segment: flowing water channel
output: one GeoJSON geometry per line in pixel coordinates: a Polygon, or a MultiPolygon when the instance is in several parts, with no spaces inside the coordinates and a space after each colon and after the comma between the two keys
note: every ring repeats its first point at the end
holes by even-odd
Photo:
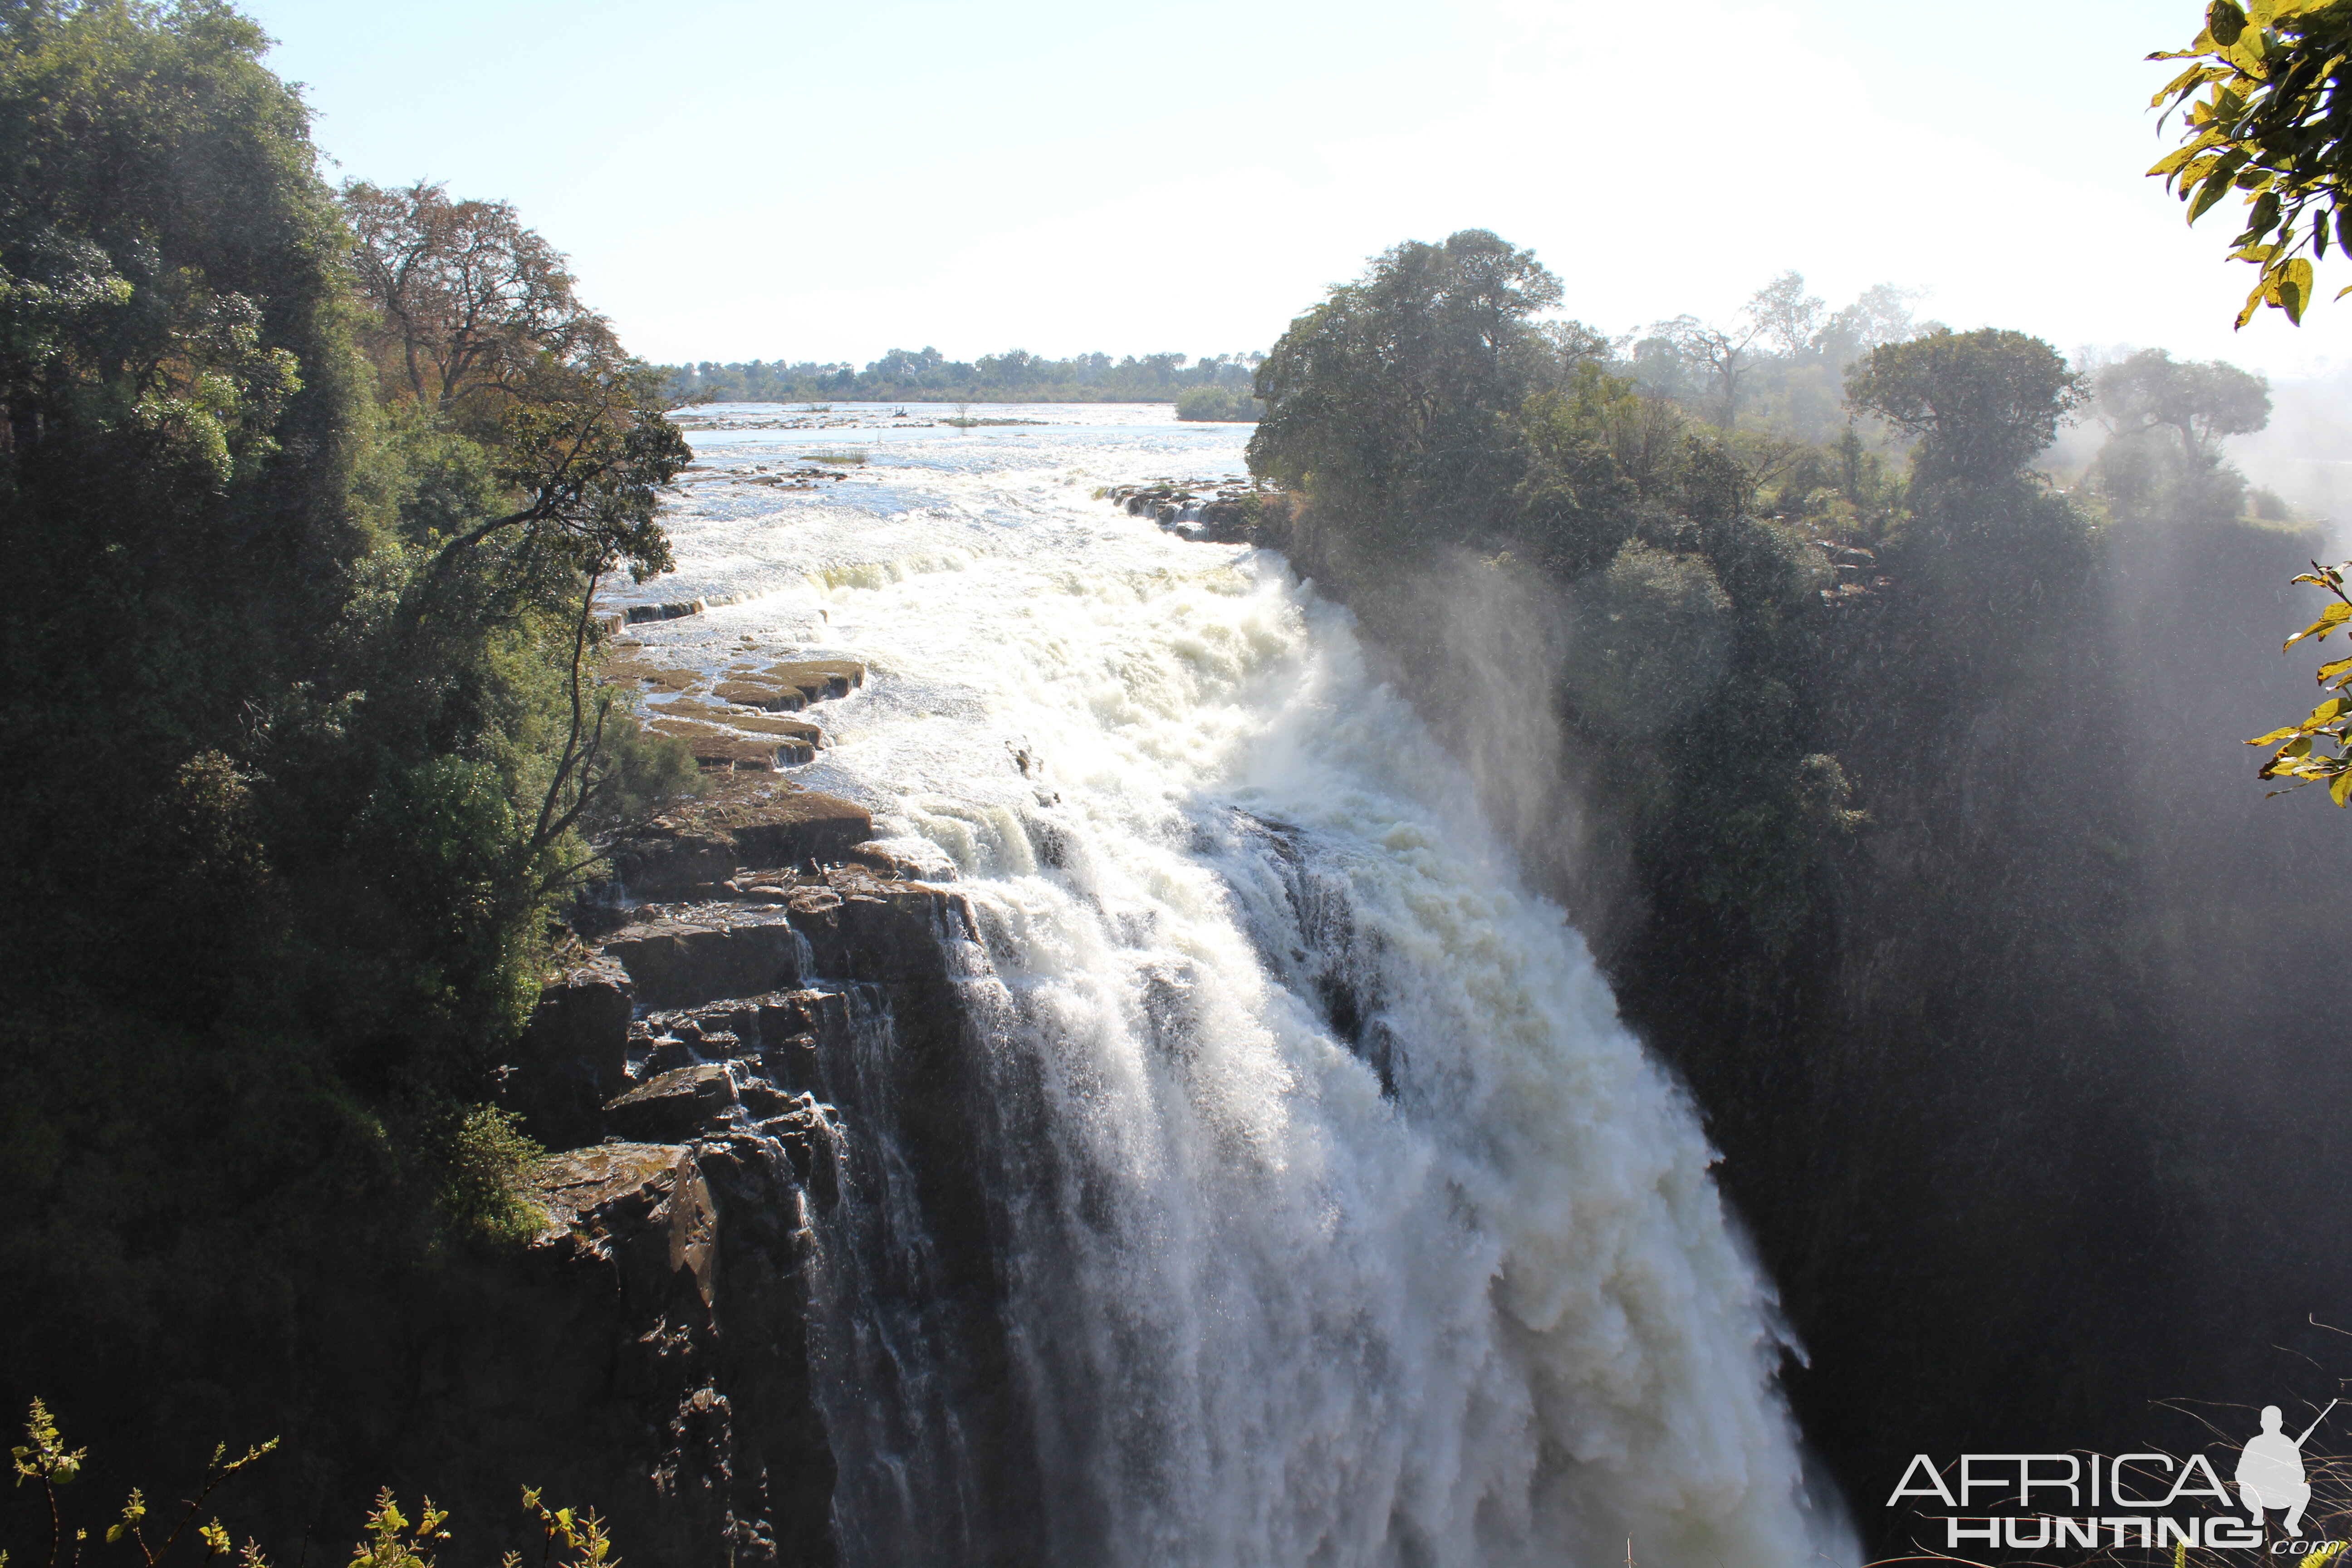
{"type": "MultiPolygon", "coordinates": [[[[835,1528],[857,1568],[978,1561],[1223,1565],[1622,1563],[1744,1566],[1842,1559],[1832,1506],[1808,1501],[1795,1433],[1773,1383],[1781,1354],[1769,1292],[1719,1203],[1696,1115],[1617,1018],[1611,992],[1558,907],[1525,890],[1454,762],[1431,740],[1404,696],[1374,679],[1349,619],[1266,552],[1184,541],[1097,498],[1100,488],[1159,477],[1240,477],[1246,426],[1176,425],[1164,405],[982,409],[1044,424],[950,428],[941,409],[718,407],[693,434],[698,467],[669,518],[681,569],[635,596],[736,598],[698,616],[633,629],[656,658],[718,666],[745,651],[822,650],[866,662],[866,688],[821,712],[832,742],[796,779],[869,805],[895,847],[958,879],[982,930],[965,980],[1007,1089],[1034,1103],[993,1163],[1008,1400],[1027,1415],[982,1430],[950,1400],[871,1420],[877,1356],[919,1407],[937,1348],[916,1328],[856,1321],[858,1259],[839,1258],[817,1375],[841,1467],[835,1528]],[[973,1444],[1022,1443],[1043,1500],[1026,1552],[976,1541],[973,1444]],[[849,477],[790,488],[820,454],[849,477]]],[[[921,1251],[920,1215],[898,1215],[888,1246],[921,1251]]]]}

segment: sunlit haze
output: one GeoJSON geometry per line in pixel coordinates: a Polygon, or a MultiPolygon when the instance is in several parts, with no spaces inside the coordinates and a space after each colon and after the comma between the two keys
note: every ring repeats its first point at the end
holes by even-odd
{"type": "Polygon", "coordinates": [[[1592,4],[1018,4],[988,6],[889,0],[852,6],[719,0],[688,8],[547,0],[261,0],[248,6],[278,41],[271,65],[306,86],[336,178],[446,181],[454,195],[506,198],[572,258],[585,293],[649,359],[869,361],[899,344],[970,357],[1020,346],[1043,354],[1231,352],[1266,347],[1297,312],[1387,245],[1483,226],[1533,249],[1566,280],[1566,311],[1616,332],[1683,311],[1727,318],[1769,276],[1793,266],[1833,307],[1881,279],[1928,289],[1923,318],[2027,329],[2060,345],[2150,344],[2297,376],[2352,360],[2352,301],[2230,331],[2252,270],[2222,259],[2233,206],[2192,229],[2145,169],[2165,148],[2146,102],[2167,70],[2142,58],[2194,33],[2200,6],[2135,0],[1889,6],[1696,3],[1661,12],[1592,4]]]}

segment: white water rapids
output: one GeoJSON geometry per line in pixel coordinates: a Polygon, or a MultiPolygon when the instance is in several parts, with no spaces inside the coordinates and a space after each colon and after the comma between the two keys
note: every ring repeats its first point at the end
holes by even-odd
{"type": "MultiPolygon", "coordinates": [[[[1770,1295],[1722,1211],[1694,1111],[1617,1018],[1610,990],[1557,907],[1526,891],[1455,765],[1398,693],[1373,680],[1346,611],[1322,601],[1272,553],[1183,541],[1095,497],[1098,487],[1162,476],[1238,476],[1245,426],[1174,425],[1165,406],[978,409],[1049,424],[967,430],[891,421],[888,410],[835,410],[833,428],[698,430],[698,471],[669,517],[681,570],[636,596],[745,595],[702,616],[631,629],[650,657],[713,668],[749,651],[819,650],[867,663],[864,690],[813,711],[832,742],[796,779],[866,804],[896,847],[955,875],[980,916],[999,1052],[1041,1100],[1040,1149],[1000,1152],[1037,1178],[1003,1205],[1007,1357],[1044,1500],[1032,1560],[1149,1565],[1622,1563],[1745,1568],[1842,1558],[1829,1509],[1807,1504],[1793,1428],[1776,1390],[1770,1295]],[[846,479],[806,492],[751,482],[824,453],[866,455],[846,479]]],[[[919,1544],[950,1480],[854,1485],[860,1466],[952,1465],[956,1443],[1015,1440],[962,1431],[936,1456],[845,1454],[836,1525],[853,1566],[961,1558],[919,1544]]],[[[757,426],[782,409],[709,410],[757,426]]]]}

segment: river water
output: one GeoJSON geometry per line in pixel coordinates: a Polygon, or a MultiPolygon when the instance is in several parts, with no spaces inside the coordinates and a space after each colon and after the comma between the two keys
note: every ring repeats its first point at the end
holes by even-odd
{"type": "MultiPolygon", "coordinates": [[[[864,690],[816,711],[831,743],[796,779],[868,805],[895,846],[957,879],[981,918],[972,980],[1007,1073],[1043,1098],[1036,1159],[1008,1158],[998,1248],[1022,1433],[934,1439],[904,1452],[842,1454],[835,1525],[852,1568],[1009,1555],[969,1537],[959,1443],[1028,1443],[1045,1500],[1022,1560],[1074,1563],[1296,1565],[1602,1563],[1755,1565],[1849,1560],[1830,1506],[1809,1505],[1795,1433],[1773,1382],[1782,1354],[1768,1289],[1723,1210],[1692,1109],[1618,1020],[1609,988],[1558,907],[1525,890],[1458,767],[1368,666],[1349,618],[1265,552],[1183,541],[1097,498],[1101,487],[1160,477],[1240,477],[1246,426],[1176,425],[1164,405],[973,409],[1044,424],[954,429],[939,408],[702,409],[697,469],[669,517],[680,568],[636,597],[742,596],[700,616],[635,629],[652,658],[715,667],[751,651],[822,650],[867,663],[864,690]],[[866,459],[813,490],[767,484],[819,454],[866,459]]],[[[855,1356],[819,1366],[820,1393],[845,1409],[860,1397],[855,1356]]]]}

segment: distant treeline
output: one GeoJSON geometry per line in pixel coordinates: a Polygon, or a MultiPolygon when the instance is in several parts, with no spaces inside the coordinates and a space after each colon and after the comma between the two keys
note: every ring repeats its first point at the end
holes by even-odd
{"type": "Polygon", "coordinates": [[[1262,353],[1215,354],[1194,361],[1179,353],[1118,358],[1099,353],[1055,361],[1017,349],[970,362],[947,360],[935,346],[918,351],[894,349],[860,370],[849,363],[712,362],[658,367],[673,403],[852,401],[875,402],[1173,402],[1188,391],[1215,387],[1247,394],[1262,353]]]}

